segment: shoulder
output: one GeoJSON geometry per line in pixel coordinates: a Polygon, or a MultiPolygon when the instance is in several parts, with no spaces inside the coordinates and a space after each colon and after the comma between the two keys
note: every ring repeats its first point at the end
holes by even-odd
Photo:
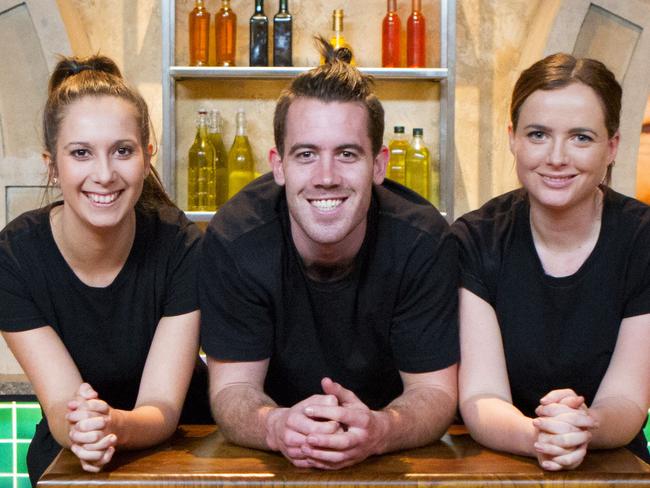
{"type": "Polygon", "coordinates": [[[55,204],[26,212],[17,217],[7,224],[5,228],[0,232],[0,251],[3,256],[11,255],[15,257],[20,254],[26,254],[33,250],[37,252],[45,247],[49,241],[44,238],[49,228],[49,213],[51,209],[55,204]]]}
{"type": "Polygon", "coordinates": [[[403,232],[408,229],[420,233],[426,234],[438,240],[448,231],[449,225],[439,211],[428,201],[418,194],[403,186],[390,180],[386,180],[380,185],[374,185],[373,194],[376,201],[379,220],[387,222],[394,232],[403,232]]]}
{"type": "Polygon", "coordinates": [[[528,210],[528,200],[524,189],[517,189],[491,199],[478,209],[465,214],[457,219],[451,226],[451,231],[458,241],[464,242],[471,240],[488,240],[493,242],[510,234],[517,219],[528,210]]]}
{"type": "Polygon", "coordinates": [[[650,245],[650,206],[640,201],[617,192],[609,188],[605,188],[605,213],[604,220],[606,224],[606,229],[610,229],[614,236],[624,240],[628,243],[639,243],[644,246],[650,245]]]}
{"type": "Polygon", "coordinates": [[[136,210],[137,214],[137,221],[141,231],[148,233],[148,238],[156,240],[158,244],[175,240],[179,238],[191,242],[197,241],[200,237],[200,231],[196,225],[187,218],[183,211],[174,206],[166,205],[162,205],[153,210],[136,210]]]}
{"type": "Polygon", "coordinates": [[[225,242],[233,242],[263,228],[273,227],[280,230],[281,224],[280,220],[281,204],[284,198],[284,188],[276,184],[270,172],[258,178],[241,190],[223,206],[219,210],[212,219],[208,226],[206,235],[217,236],[225,242]]]}

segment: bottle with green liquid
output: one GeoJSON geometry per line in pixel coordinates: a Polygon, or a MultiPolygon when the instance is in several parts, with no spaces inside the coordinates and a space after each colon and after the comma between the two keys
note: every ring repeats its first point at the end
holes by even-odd
{"type": "Polygon", "coordinates": [[[413,128],[413,138],[409,147],[406,152],[405,162],[406,168],[406,186],[419,194],[428,200],[430,196],[429,191],[430,157],[429,151],[425,145],[423,139],[423,128],[413,128]]]}
{"type": "Polygon", "coordinates": [[[405,135],[405,130],[403,126],[395,126],[393,137],[389,142],[389,160],[386,177],[403,185],[406,185],[405,169],[406,155],[409,144],[405,135]]]}
{"type": "Polygon", "coordinates": [[[229,177],[228,186],[228,194],[230,199],[233,196],[242,188],[254,179],[254,169],[255,167],[253,154],[246,132],[246,119],[244,109],[239,109],[236,116],[236,134],[228,155],[228,173],[229,177]]]}
{"type": "Polygon", "coordinates": [[[215,194],[216,208],[218,209],[228,200],[228,155],[223,142],[222,135],[222,129],[220,112],[216,109],[211,109],[210,114],[208,132],[208,136],[213,145],[215,152],[215,181],[216,187],[215,194]]]}
{"type": "Polygon", "coordinates": [[[195,211],[211,211],[216,209],[215,188],[215,178],[216,174],[214,148],[208,136],[207,110],[201,108],[198,112],[197,126],[197,130],[194,142],[190,148],[188,155],[188,210],[195,211]]]}

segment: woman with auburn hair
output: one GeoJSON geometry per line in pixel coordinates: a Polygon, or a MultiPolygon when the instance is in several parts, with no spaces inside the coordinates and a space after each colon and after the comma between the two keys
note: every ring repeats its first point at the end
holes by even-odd
{"type": "Polygon", "coordinates": [[[199,314],[195,278],[195,251],[200,232],[167,197],[151,164],[150,122],[147,107],[142,97],[125,83],[115,63],[105,57],[95,56],[85,59],[67,58],[60,61],[51,76],[43,119],[44,155],[50,185],[61,191],[61,200],[19,216],[0,231],[0,330],[31,382],[44,413],[26,457],[33,485],[61,448],[68,448],[78,457],[84,470],[98,471],[110,461],[115,450],[144,448],[163,441],[175,431],[194,369],[197,391],[188,397],[186,422],[210,421],[206,390],[207,378],[197,362],[199,314]]]}
{"type": "Polygon", "coordinates": [[[479,442],[492,448],[537,458],[541,467],[548,470],[573,469],[583,461],[588,449],[627,446],[647,462],[650,458],[642,431],[650,401],[650,207],[607,187],[619,144],[621,88],[614,76],[601,62],[556,53],[532,65],[522,73],[513,91],[509,140],[522,188],[494,198],[476,211],[463,216],[452,226],[461,253],[460,325],[461,361],[459,374],[460,410],[471,435],[479,442]]]}

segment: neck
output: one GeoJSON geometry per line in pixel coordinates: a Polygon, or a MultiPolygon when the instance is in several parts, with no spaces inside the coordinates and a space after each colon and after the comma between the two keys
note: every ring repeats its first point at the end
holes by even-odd
{"type": "Polygon", "coordinates": [[[70,210],[64,205],[51,209],[50,218],[53,235],[58,248],[68,264],[79,278],[85,283],[91,286],[106,286],[111,283],[123,266],[130,252],[135,235],[135,223],[136,219],[134,210],[117,228],[104,229],[94,228],[84,224],[72,216],[70,210]]]}
{"type": "Polygon", "coordinates": [[[531,200],[530,205],[530,214],[531,228],[536,244],[542,244],[546,249],[560,251],[570,250],[580,247],[583,243],[597,239],[600,229],[603,205],[603,192],[597,188],[592,195],[579,204],[567,209],[549,209],[531,200]]]}

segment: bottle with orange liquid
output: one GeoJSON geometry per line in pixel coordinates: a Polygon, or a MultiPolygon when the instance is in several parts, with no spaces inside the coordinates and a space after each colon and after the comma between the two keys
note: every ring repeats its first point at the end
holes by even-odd
{"type": "Polygon", "coordinates": [[[215,34],[216,66],[235,66],[236,46],[236,36],[237,18],[235,13],[230,6],[230,0],[222,0],[222,4],[221,8],[215,15],[215,34]]]}
{"type": "Polygon", "coordinates": [[[397,11],[396,0],[387,0],[387,12],[383,20],[382,27],[382,67],[401,67],[400,38],[401,23],[397,11]]]}
{"type": "Polygon", "coordinates": [[[426,33],[425,18],[421,11],[421,0],[412,0],[412,12],[407,21],[407,67],[424,67],[426,62],[426,33]]]}
{"type": "Polygon", "coordinates": [[[194,8],[189,15],[189,40],[190,66],[204,66],[208,64],[208,53],[210,14],[205,7],[203,0],[195,0],[194,8]]]}

